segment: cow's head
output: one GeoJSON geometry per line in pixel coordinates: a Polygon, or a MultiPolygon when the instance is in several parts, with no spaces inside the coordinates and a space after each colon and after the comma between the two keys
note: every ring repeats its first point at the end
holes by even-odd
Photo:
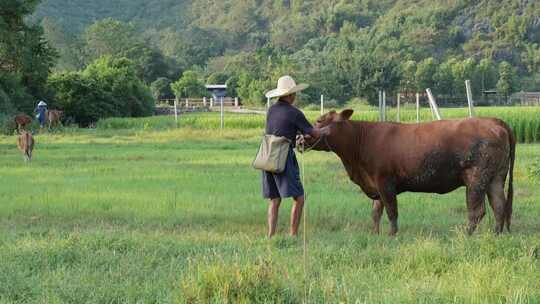
{"type": "Polygon", "coordinates": [[[305,143],[306,149],[311,149],[319,151],[330,151],[332,150],[329,144],[328,139],[334,135],[337,131],[336,125],[343,122],[348,121],[352,115],[354,111],[351,109],[345,109],[339,113],[333,110],[319,117],[313,125],[321,131],[321,135],[318,139],[312,138],[306,138],[305,143]]]}

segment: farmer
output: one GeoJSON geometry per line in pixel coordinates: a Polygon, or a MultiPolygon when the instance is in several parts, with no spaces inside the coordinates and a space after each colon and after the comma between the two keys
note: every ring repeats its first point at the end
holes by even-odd
{"type": "Polygon", "coordinates": [[[304,191],[300,180],[298,163],[294,152],[295,140],[298,133],[315,138],[319,138],[320,132],[309,123],[302,112],[293,105],[296,97],[296,93],[308,88],[308,84],[301,84],[297,85],[292,77],[288,76],[283,76],[278,81],[277,88],[266,93],[266,98],[278,98],[278,101],[268,109],[266,124],[266,134],[287,137],[291,142],[292,146],[289,151],[284,172],[278,174],[265,171],[262,172],[262,187],[263,197],[270,200],[270,204],[268,210],[268,236],[270,237],[275,234],[278,216],[278,212],[282,198],[292,197],[294,201],[292,208],[290,234],[295,237],[297,234],[304,203],[304,191]]]}
{"type": "Polygon", "coordinates": [[[40,101],[37,106],[34,112],[37,113],[36,117],[39,121],[40,127],[42,129],[44,127],[46,119],[47,105],[44,101],[40,101]]]}

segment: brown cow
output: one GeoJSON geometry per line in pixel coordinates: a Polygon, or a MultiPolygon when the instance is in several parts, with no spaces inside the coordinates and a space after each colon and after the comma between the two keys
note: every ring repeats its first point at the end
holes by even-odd
{"type": "Polygon", "coordinates": [[[452,120],[444,120],[419,124],[381,123],[349,120],[354,111],[349,109],[338,113],[332,111],[320,117],[314,126],[322,128],[321,137],[316,140],[312,138],[306,139],[306,145],[315,150],[324,151],[331,151],[337,154],[342,161],[351,180],[360,187],[367,196],[374,200],[372,213],[374,233],[379,233],[380,220],[384,207],[391,223],[390,235],[394,235],[398,229],[397,195],[403,192],[448,193],[462,186],[466,186],[466,197],[469,224],[467,233],[472,234],[485,214],[485,198],[487,194],[496,219],[495,233],[501,233],[505,224],[509,232],[512,211],[513,189],[513,171],[515,155],[515,137],[508,125],[499,119],[491,118],[475,118],[452,120]],[[508,195],[504,197],[504,187],[507,173],[509,177],[508,195]]]}
{"type": "Polygon", "coordinates": [[[63,111],[57,110],[47,110],[46,112],[46,116],[49,123],[49,128],[50,130],[52,126],[58,127],[57,126],[61,124],[61,118],[63,114],[63,111]]]}
{"type": "Polygon", "coordinates": [[[27,131],[23,131],[22,134],[19,135],[17,144],[19,149],[23,154],[25,159],[25,161],[31,161],[34,144],[35,143],[33,137],[31,133],[27,131]]]}
{"type": "Polygon", "coordinates": [[[14,121],[15,121],[17,128],[17,130],[20,134],[21,129],[24,129],[32,122],[32,118],[29,116],[25,114],[19,114],[14,117],[14,121]]]}

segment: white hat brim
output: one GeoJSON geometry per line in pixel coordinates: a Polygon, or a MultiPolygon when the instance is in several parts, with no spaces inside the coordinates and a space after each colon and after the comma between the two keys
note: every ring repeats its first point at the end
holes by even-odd
{"type": "Polygon", "coordinates": [[[289,89],[276,89],[268,91],[265,95],[268,98],[273,98],[285,96],[302,91],[309,87],[309,85],[307,84],[299,84],[289,89]]]}

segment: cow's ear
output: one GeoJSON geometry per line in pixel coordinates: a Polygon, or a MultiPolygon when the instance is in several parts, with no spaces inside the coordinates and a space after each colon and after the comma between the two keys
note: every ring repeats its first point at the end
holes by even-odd
{"type": "Polygon", "coordinates": [[[352,115],[354,111],[355,110],[350,109],[347,109],[343,110],[340,114],[340,116],[342,120],[346,120],[350,119],[350,118],[352,115]]]}

